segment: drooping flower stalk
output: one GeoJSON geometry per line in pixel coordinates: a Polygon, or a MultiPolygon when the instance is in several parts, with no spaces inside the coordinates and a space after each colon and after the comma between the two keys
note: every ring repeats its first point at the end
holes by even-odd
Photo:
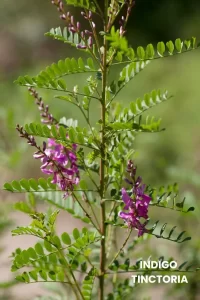
{"type": "Polygon", "coordinates": [[[49,139],[47,144],[43,141],[43,148],[37,145],[34,137],[29,135],[23,128],[17,125],[16,129],[20,133],[20,137],[27,139],[27,143],[33,146],[38,149],[33,156],[36,159],[41,159],[42,164],[41,171],[46,174],[53,175],[52,183],[57,184],[62,191],[66,191],[63,197],[68,197],[68,192],[73,190],[73,187],[79,183],[79,170],[77,164],[77,158],[75,153],[77,145],[73,144],[71,149],[69,149],[60,144],[56,143],[54,139],[49,139]]]}
{"type": "MultiPolygon", "coordinates": [[[[79,170],[77,164],[77,158],[75,153],[77,148],[77,144],[72,144],[72,149],[67,148],[63,145],[59,144],[53,139],[48,139],[48,144],[44,143],[43,152],[37,145],[34,138],[29,136],[21,126],[21,136],[31,139],[33,144],[38,150],[34,153],[33,157],[36,159],[41,159],[42,164],[41,169],[42,172],[49,175],[53,175],[52,183],[57,184],[61,190],[66,191],[64,198],[68,195],[67,190],[73,190],[73,186],[79,184],[79,170]]],[[[42,117],[41,122],[50,125],[56,124],[59,128],[58,122],[49,111],[49,106],[44,104],[43,100],[33,88],[29,88],[29,92],[34,98],[42,117]]],[[[17,127],[18,132],[20,127],[17,127]]]]}
{"type": "Polygon", "coordinates": [[[36,90],[31,87],[28,89],[31,95],[35,98],[35,102],[38,107],[39,111],[41,112],[40,114],[41,118],[41,122],[45,124],[58,124],[58,121],[54,118],[52,114],[49,113],[49,106],[44,104],[42,97],[39,96],[36,90]]]}
{"type": "Polygon", "coordinates": [[[132,194],[130,197],[125,188],[122,188],[122,198],[125,204],[124,209],[126,211],[120,211],[119,213],[119,217],[122,218],[129,227],[134,228],[138,230],[138,236],[142,236],[145,232],[149,231],[145,228],[147,221],[143,222],[142,224],[141,219],[142,218],[146,220],[148,219],[148,209],[151,198],[149,195],[145,194],[145,184],[142,184],[142,178],[136,176],[137,167],[135,166],[131,160],[128,163],[127,168],[127,172],[129,173],[131,180],[127,178],[125,179],[127,183],[131,185],[132,187],[132,194]]]}
{"type": "MultiPolygon", "coordinates": [[[[76,47],[79,49],[86,49],[91,50],[93,46],[93,34],[89,34],[91,33],[87,30],[81,30],[81,26],[80,22],[76,22],[74,17],[70,12],[66,12],[62,1],[60,0],[53,0],[52,3],[53,4],[56,6],[60,14],[60,18],[65,21],[67,22],[67,26],[69,31],[74,34],[76,33],[79,37],[80,41],[76,44],[76,47]]],[[[89,13],[81,12],[82,16],[91,23],[94,27],[95,29],[95,24],[92,20],[92,13],[90,10],[89,13]]],[[[90,52],[93,53],[93,51],[90,52]]]]}

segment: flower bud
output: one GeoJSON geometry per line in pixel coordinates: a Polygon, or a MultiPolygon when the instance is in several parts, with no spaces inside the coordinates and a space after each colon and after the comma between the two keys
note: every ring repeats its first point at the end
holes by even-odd
{"type": "Polygon", "coordinates": [[[80,28],[80,22],[77,22],[77,29],[79,32],[80,28]]]}
{"type": "Polygon", "coordinates": [[[75,33],[78,31],[73,27],[70,27],[69,30],[70,32],[75,33]]]}
{"type": "Polygon", "coordinates": [[[84,31],[86,35],[92,36],[93,34],[91,31],[87,30],[84,31]]]}
{"type": "Polygon", "coordinates": [[[47,144],[45,143],[47,142],[43,141],[43,151],[47,150],[46,149],[47,144]]]}
{"type": "Polygon", "coordinates": [[[74,26],[74,16],[71,16],[70,20],[72,25],[74,26]]]}
{"type": "Polygon", "coordinates": [[[91,36],[90,36],[88,40],[88,44],[89,48],[92,48],[93,42],[93,40],[91,36]]]}
{"type": "Polygon", "coordinates": [[[85,45],[77,44],[76,47],[78,49],[86,49],[87,47],[85,45]]]}
{"type": "Polygon", "coordinates": [[[60,15],[60,17],[62,20],[66,20],[67,19],[65,14],[61,14],[63,15],[60,15]]]}
{"type": "Polygon", "coordinates": [[[88,16],[89,19],[91,19],[92,15],[92,13],[93,12],[89,11],[88,16]]]}
{"type": "Polygon", "coordinates": [[[64,3],[60,2],[59,7],[59,8],[62,13],[63,9],[63,4],[64,3]]]}

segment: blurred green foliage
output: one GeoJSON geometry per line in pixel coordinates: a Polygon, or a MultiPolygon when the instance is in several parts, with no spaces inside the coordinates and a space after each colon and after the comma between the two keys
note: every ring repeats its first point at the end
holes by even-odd
{"type": "MultiPolygon", "coordinates": [[[[184,218],[184,225],[179,220],[179,225],[183,227],[187,225],[193,236],[194,243],[179,249],[181,254],[186,260],[193,260],[197,264],[200,260],[199,254],[200,242],[195,236],[199,229],[199,203],[198,198],[200,194],[200,137],[199,133],[200,123],[199,113],[200,109],[200,92],[199,85],[200,53],[197,49],[195,52],[166,59],[154,61],[119,95],[117,100],[124,104],[125,97],[132,101],[155,88],[168,89],[173,98],[160,106],[152,109],[155,116],[162,116],[165,132],[160,133],[137,135],[135,144],[136,154],[135,156],[139,171],[145,182],[155,186],[178,181],[183,195],[187,196],[192,205],[196,207],[195,218],[184,218]]],[[[26,90],[13,85],[13,80],[26,73],[34,76],[38,71],[54,61],[71,55],[73,50],[62,44],[43,36],[51,27],[58,27],[60,23],[58,16],[50,2],[37,0],[31,1],[24,0],[14,1],[0,0],[0,25],[1,29],[0,36],[1,40],[0,53],[0,89],[1,93],[0,102],[0,168],[7,172],[9,179],[18,179],[29,176],[36,177],[40,176],[39,164],[31,159],[32,151],[24,142],[19,139],[15,129],[17,123],[23,124],[39,120],[38,108],[33,105],[33,100],[26,90]],[[11,169],[15,176],[8,174],[11,169]]],[[[196,1],[168,1],[138,0],[133,11],[133,17],[128,25],[130,43],[134,46],[145,45],[153,40],[155,44],[161,40],[165,41],[179,37],[185,39],[193,35],[198,37],[200,21],[199,15],[200,11],[200,3],[196,1]]],[[[49,104],[56,118],[63,117],[63,111],[66,117],[79,118],[75,109],[71,110],[71,106],[53,98],[51,93],[42,91],[43,100],[49,104]]],[[[196,300],[199,293],[197,286],[199,279],[194,275],[186,287],[173,287],[167,299],[183,299],[183,293],[188,294],[187,299],[196,300]]],[[[94,103],[93,122],[99,120],[94,103]]],[[[165,218],[171,218],[173,222],[174,215],[170,215],[167,211],[165,218]]],[[[78,75],[78,81],[84,81],[86,77],[78,75]]],[[[0,231],[6,223],[0,219],[0,231]]],[[[110,77],[116,76],[114,70],[110,77]]],[[[69,78],[69,87],[73,79],[69,78]]],[[[159,208],[155,213],[160,213],[159,208]]],[[[115,71],[119,71],[117,66],[115,71]]]]}

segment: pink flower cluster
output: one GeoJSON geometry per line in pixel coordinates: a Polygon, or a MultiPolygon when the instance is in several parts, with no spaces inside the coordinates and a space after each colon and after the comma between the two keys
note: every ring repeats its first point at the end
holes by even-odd
{"type": "Polygon", "coordinates": [[[60,144],[56,143],[54,139],[48,139],[48,145],[45,144],[42,152],[38,151],[34,154],[34,158],[41,159],[42,164],[41,169],[42,172],[49,175],[53,175],[52,183],[57,184],[61,190],[66,191],[64,197],[68,196],[68,190],[73,190],[73,186],[79,184],[79,170],[77,164],[77,157],[75,153],[76,151],[77,145],[75,144],[72,145],[72,150],[67,148],[60,144]]]}
{"type": "MultiPolygon", "coordinates": [[[[87,30],[81,31],[81,26],[80,22],[75,22],[74,16],[69,12],[66,13],[64,8],[63,1],[61,0],[53,0],[51,1],[53,5],[57,6],[58,11],[61,13],[60,16],[61,19],[67,22],[67,26],[69,31],[74,34],[74,33],[78,34],[80,40],[76,42],[76,47],[79,49],[92,49],[93,45],[93,33],[87,30]]],[[[85,19],[89,21],[91,26],[94,31],[95,29],[95,24],[92,20],[92,11],[84,12],[82,10],[81,14],[85,19]]]]}
{"type": "Polygon", "coordinates": [[[140,219],[142,218],[146,220],[148,219],[148,207],[151,200],[150,196],[145,194],[145,186],[142,182],[142,178],[140,177],[139,176],[136,180],[136,168],[131,160],[128,163],[127,171],[129,172],[131,179],[132,180],[126,179],[128,183],[132,185],[132,194],[130,197],[125,188],[122,188],[122,201],[123,199],[125,205],[124,207],[125,213],[124,211],[120,211],[119,213],[119,217],[123,219],[128,226],[134,228],[138,230],[138,237],[143,235],[144,233],[149,231],[145,228],[147,222],[142,223],[140,219]]]}
{"type": "MultiPolygon", "coordinates": [[[[78,169],[76,152],[77,146],[76,144],[72,144],[70,149],[66,147],[61,144],[56,143],[56,142],[53,138],[48,139],[48,144],[45,142],[43,142],[43,148],[37,145],[35,138],[27,133],[23,128],[18,125],[15,127],[20,134],[20,137],[27,139],[27,143],[36,148],[37,150],[33,155],[35,159],[41,159],[42,164],[41,169],[42,172],[49,175],[53,175],[52,183],[57,184],[62,191],[65,191],[64,197],[68,197],[68,191],[72,191],[74,186],[78,184],[80,180],[79,173],[79,169],[78,169]]],[[[49,106],[45,105],[42,99],[38,94],[33,88],[29,88],[30,93],[34,98],[39,110],[40,110],[42,119],[42,123],[45,123],[51,125],[55,124],[57,129],[59,128],[59,124],[57,120],[49,112],[49,106]]],[[[58,0],[59,4],[62,2],[58,0]]]]}

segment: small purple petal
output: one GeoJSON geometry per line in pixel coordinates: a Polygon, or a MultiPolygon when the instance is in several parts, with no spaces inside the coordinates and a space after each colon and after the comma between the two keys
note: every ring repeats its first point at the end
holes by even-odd
{"type": "Polygon", "coordinates": [[[125,188],[122,188],[122,200],[124,201],[125,205],[124,209],[126,210],[130,208],[128,207],[131,207],[133,201],[129,196],[126,191],[125,188]]]}
{"type": "Polygon", "coordinates": [[[80,49],[84,49],[88,48],[84,45],[78,44],[77,43],[76,48],[80,49]]]}
{"type": "Polygon", "coordinates": [[[44,154],[42,153],[38,154],[36,153],[32,156],[36,159],[40,159],[44,157],[44,154]]]}

